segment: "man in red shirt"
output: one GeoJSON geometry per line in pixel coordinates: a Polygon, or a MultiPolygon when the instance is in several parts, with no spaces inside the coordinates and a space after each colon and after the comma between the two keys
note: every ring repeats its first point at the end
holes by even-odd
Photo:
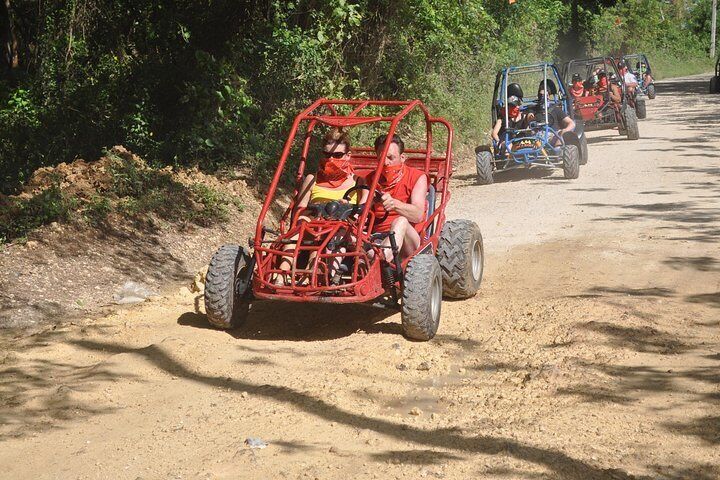
{"type": "MultiPolygon", "coordinates": [[[[401,258],[405,258],[413,253],[419,247],[421,239],[414,225],[423,221],[425,216],[426,198],[428,187],[428,180],[425,173],[417,169],[405,165],[404,143],[399,136],[393,135],[389,140],[387,135],[382,135],[376,138],[374,146],[379,159],[388,139],[390,143],[385,160],[385,167],[378,183],[378,189],[382,194],[381,201],[375,203],[373,209],[377,219],[382,219],[387,211],[387,216],[382,222],[374,224],[374,233],[393,231],[401,258]]],[[[385,248],[386,259],[392,263],[393,255],[391,249],[385,248]]],[[[390,239],[386,238],[383,245],[390,246],[390,239]]]]}

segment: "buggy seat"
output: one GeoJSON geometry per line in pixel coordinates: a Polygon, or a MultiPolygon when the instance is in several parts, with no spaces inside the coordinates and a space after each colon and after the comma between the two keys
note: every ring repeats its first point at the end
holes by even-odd
{"type": "Polygon", "coordinates": [[[606,102],[603,95],[591,95],[593,96],[582,97],[574,99],[574,108],[576,115],[585,121],[590,121],[595,119],[595,114],[602,109],[606,102]]]}

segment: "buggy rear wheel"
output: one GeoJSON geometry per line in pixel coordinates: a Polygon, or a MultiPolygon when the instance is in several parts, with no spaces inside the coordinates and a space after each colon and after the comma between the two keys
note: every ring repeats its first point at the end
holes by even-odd
{"type": "Polygon", "coordinates": [[[442,276],[440,266],[435,256],[428,254],[418,254],[407,264],[402,297],[402,309],[401,316],[403,329],[405,336],[412,339],[426,341],[431,339],[435,336],[439,325],[442,301],[442,276]]]}
{"type": "Polygon", "coordinates": [[[647,88],[647,94],[648,98],[652,100],[653,99],[656,97],[656,90],[654,84],[650,84],[647,88]]]}
{"type": "Polygon", "coordinates": [[[637,119],[636,114],[634,109],[630,107],[627,107],[624,112],[623,115],[625,123],[625,129],[627,136],[628,140],[635,140],[639,139],[639,131],[637,119]]]}
{"type": "Polygon", "coordinates": [[[476,152],[476,164],[478,183],[485,185],[494,183],[492,167],[493,154],[489,151],[484,150],[476,152]]]}
{"type": "Polygon", "coordinates": [[[645,119],[646,117],[646,104],[645,100],[636,100],[636,106],[635,106],[637,118],[640,119],[645,119]]]}
{"type": "Polygon", "coordinates": [[[443,285],[443,293],[446,297],[459,299],[472,297],[480,287],[483,272],[484,256],[483,239],[478,225],[473,221],[462,219],[458,219],[445,222],[439,239],[437,255],[442,275],[443,285]]]}
{"type": "Polygon", "coordinates": [[[561,156],[563,164],[563,168],[564,178],[569,179],[577,179],[579,176],[579,151],[576,145],[566,144],[562,150],[561,156]]]}
{"type": "Polygon", "coordinates": [[[247,271],[250,266],[250,257],[241,246],[234,245],[222,245],[213,256],[208,268],[204,294],[205,306],[209,323],[215,327],[222,329],[228,329],[240,326],[247,318],[250,307],[250,301],[246,294],[250,284],[249,279],[252,272],[247,271]]]}
{"type": "Polygon", "coordinates": [[[589,155],[589,149],[586,136],[583,134],[580,138],[580,160],[579,165],[586,165],[588,161],[589,155]]]}
{"type": "Polygon", "coordinates": [[[720,93],[720,77],[716,76],[715,76],[711,78],[710,83],[709,93],[715,94],[716,93],[720,93]]]}

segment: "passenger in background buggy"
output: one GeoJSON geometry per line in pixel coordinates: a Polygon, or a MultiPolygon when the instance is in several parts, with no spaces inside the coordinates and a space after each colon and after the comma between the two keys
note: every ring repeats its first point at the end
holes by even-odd
{"type": "Polygon", "coordinates": [[[637,78],[634,74],[630,72],[627,65],[623,62],[618,64],[620,74],[623,78],[626,87],[627,93],[630,98],[634,98],[635,94],[635,91],[638,86],[638,82],[637,78]]]}
{"type": "Polygon", "coordinates": [[[561,138],[565,132],[572,131],[575,129],[575,122],[563,109],[561,105],[557,102],[557,88],[555,84],[551,79],[546,82],[541,80],[538,86],[537,103],[534,112],[529,114],[529,121],[545,122],[546,93],[545,88],[547,84],[547,123],[557,134],[550,141],[553,146],[558,146],[562,143],[561,138]]]}
{"type": "Polygon", "coordinates": [[[645,87],[653,83],[653,79],[652,74],[650,67],[643,62],[636,62],[636,69],[633,73],[637,76],[642,71],[643,79],[643,83],[645,87]]]}
{"type": "Polygon", "coordinates": [[[498,145],[501,152],[505,151],[506,147],[504,138],[506,130],[519,130],[528,128],[530,120],[528,113],[521,111],[522,99],[517,96],[513,95],[508,97],[508,108],[507,112],[508,122],[506,126],[506,111],[504,106],[500,111],[498,118],[491,133],[492,140],[498,145]]]}
{"type": "Polygon", "coordinates": [[[610,100],[619,105],[622,101],[622,95],[621,82],[619,77],[615,73],[611,73],[610,77],[609,88],[609,92],[610,100]]]}
{"type": "Polygon", "coordinates": [[[571,96],[575,99],[587,96],[587,92],[584,86],[584,83],[580,74],[576,73],[572,75],[572,82],[570,92],[571,96]]]}

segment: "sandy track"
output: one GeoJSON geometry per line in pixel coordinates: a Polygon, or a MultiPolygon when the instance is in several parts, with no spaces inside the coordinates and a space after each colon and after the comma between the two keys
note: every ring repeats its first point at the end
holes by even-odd
{"type": "Polygon", "coordinates": [[[398,314],[369,307],[259,304],[247,325],[231,334],[207,329],[203,316],[194,313],[194,296],[186,291],[82,325],[65,325],[32,337],[16,340],[0,355],[0,478],[86,479],[223,478],[448,478],[547,479],[720,478],[720,140],[720,96],[708,97],[705,76],[663,83],[641,126],[641,140],[631,143],[610,130],[591,133],[590,161],[576,181],[563,181],[559,172],[514,172],[491,186],[475,186],[471,162],[466,160],[458,173],[450,217],[472,218],[482,226],[487,253],[486,276],[479,296],[465,302],[444,302],[440,335],[431,343],[410,343],[401,336],[398,314]],[[251,450],[242,443],[248,437],[261,437],[270,446],[251,450]]]}

